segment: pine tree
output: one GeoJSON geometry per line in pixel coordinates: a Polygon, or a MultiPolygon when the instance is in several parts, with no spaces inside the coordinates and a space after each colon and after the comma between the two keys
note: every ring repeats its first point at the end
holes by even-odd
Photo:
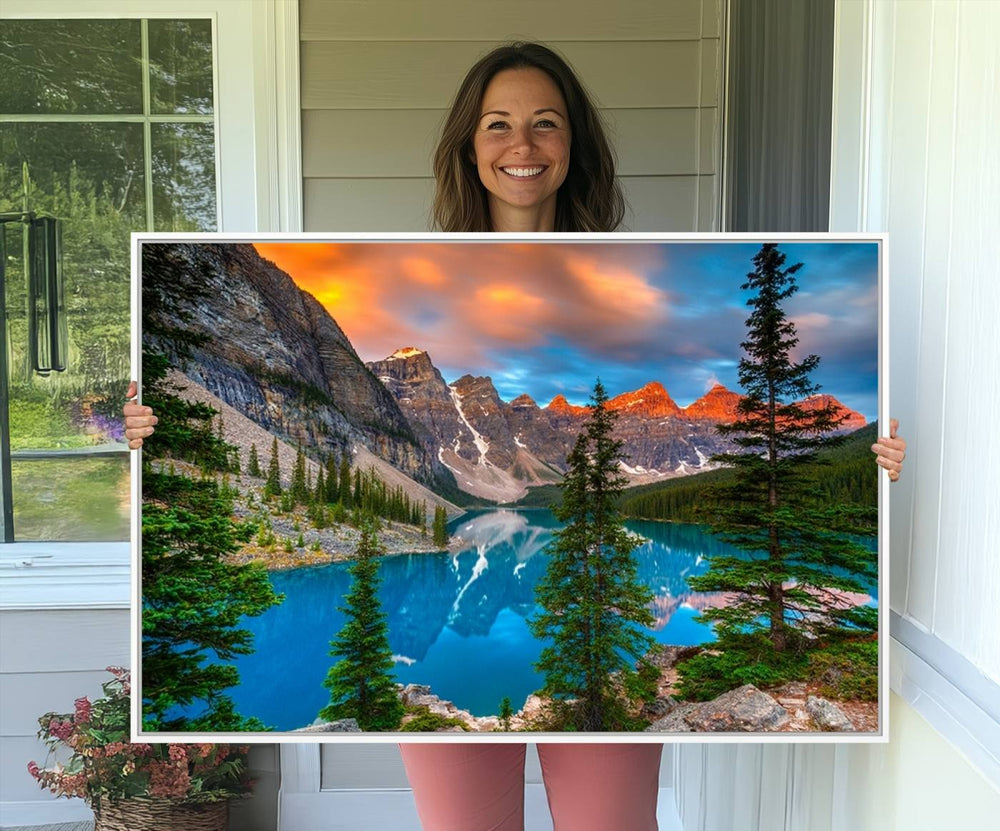
{"type": "Polygon", "coordinates": [[[268,467],[268,474],[265,482],[264,493],[265,499],[281,495],[282,491],[278,453],[278,446],[277,439],[275,436],[272,441],[271,455],[268,467]]]}
{"type": "Polygon", "coordinates": [[[339,480],[340,486],[339,501],[345,509],[349,509],[353,507],[353,503],[351,483],[351,475],[348,456],[346,450],[341,459],[340,465],[339,480]]]}
{"type": "Polygon", "coordinates": [[[741,345],[745,355],[739,363],[739,381],[745,392],[734,423],[720,427],[742,450],[713,458],[735,468],[734,484],[719,490],[712,530],[748,556],[710,556],[708,573],[688,580],[694,590],[730,592],[737,598],[725,607],[705,610],[700,619],[715,622],[717,637],[733,645],[764,634],[777,654],[803,645],[802,631],[819,634],[839,621],[855,617],[842,597],[845,592],[866,592],[865,582],[877,578],[876,555],[838,530],[845,513],[818,499],[814,479],[818,449],[839,444],[842,438],[831,435],[839,423],[834,407],[807,409],[797,404],[820,389],[810,378],[821,358],[812,354],[795,363],[791,355],[798,342],[795,326],[786,316],[781,304],[798,290],[794,275],[802,266],[801,262],[783,269],[786,257],[772,244],[765,244],[753,258],[754,268],[741,288],[752,290],[746,340],[741,345]]]}
{"type": "Polygon", "coordinates": [[[501,701],[499,709],[498,716],[501,728],[505,733],[511,730],[511,720],[513,713],[510,697],[506,695],[501,701]]]}
{"type": "Polygon", "coordinates": [[[447,529],[447,512],[443,506],[436,506],[434,515],[432,537],[434,545],[443,548],[447,547],[449,540],[449,533],[447,529]]]}
{"type": "Polygon", "coordinates": [[[210,428],[214,409],[181,399],[167,378],[168,367],[182,365],[192,346],[208,340],[185,327],[199,298],[198,274],[186,261],[174,262],[173,245],[143,245],[143,361],[145,402],[154,407],[160,419],[156,434],[145,442],[143,456],[142,577],[142,718],[146,730],[211,732],[265,729],[259,720],[238,715],[226,690],[240,683],[235,657],[254,653],[252,632],[240,626],[245,617],[259,615],[283,599],[275,593],[262,566],[232,564],[226,560],[252,532],[252,524],[240,525],[232,519],[232,500],[211,475],[196,479],[178,475],[172,461],[164,467],[165,458],[180,459],[199,465],[206,475],[230,469],[233,449],[210,428]],[[193,715],[177,715],[182,708],[193,715]]]}
{"type": "Polygon", "coordinates": [[[309,490],[306,475],[306,464],[304,451],[301,444],[298,447],[290,488],[290,493],[293,505],[302,505],[308,503],[309,499],[309,490]]]}
{"type": "Polygon", "coordinates": [[[320,467],[317,476],[317,478],[312,496],[312,504],[318,507],[322,507],[325,503],[326,499],[326,485],[323,467],[320,467]]]}
{"type": "Polygon", "coordinates": [[[259,463],[258,452],[255,444],[251,444],[248,463],[248,475],[261,478],[262,474],[259,463]]]}
{"type": "Polygon", "coordinates": [[[590,417],[567,459],[569,469],[562,485],[562,504],[555,513],[565,526],[555,533],[545,574],[535,589],[536,602],[542,611],[528,622],[535,637],[553,641],[543,649],[536,668],[545,674],[544,693],[558,701],[576,697],[578,705],[567,712],[568,726],[587,731],[628,729],[627,698],[640,688],[634,662],[643,660],[654,640],[642,627],[652,626],[651,591],[639,583],[633,551],[641,540],[626,530],[616,505],[624,484],[619,467],[622,443],[611,437],[617,414],[606,407],[608,396],[599,380],[594,387],[590,417]]]}
{"type": "Polygon", "coordinates": [[[324,685],[331,693],[331,703],[320,711],[320,717],[326,720],[355,718],[363,730],[392,730],[398,727],[404,711],[397,693],[393,669],[394,663],[388,641],[388,625],[378,597],[379,580],[377,556],[383,551],[372,524],[365,521],[362,525],[356,560],[350,569],[352,584],[339,610],[346,615],[346,622],[331,644],[330,655],[341,659],[328,670],[324,685]]]}

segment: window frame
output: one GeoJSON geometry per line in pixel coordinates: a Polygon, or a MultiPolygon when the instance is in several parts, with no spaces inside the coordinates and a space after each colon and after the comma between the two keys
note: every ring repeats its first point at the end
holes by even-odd
{"type": "MultiPolygon", "coordinates": [[[[211,19],[213,30],[213,84],[215,127],[218,230],[230,232],[301,231],[302,199],[299,99],[298,4],[274,0],[172,0],[167,6],[155,0],[122,0],[113,6],[104,0],[6,0],[0,7],[0,19],[51,19],[192,18],[211,19]]],[[[5,586],[0,609],[128,608],[130,592],[130,543],[51,542],[0,543],[0,560],[5,586]],[[94,562],[94,545],[101,547],[102,556],[94,562]],[[58,591],[60,585],[76,591],[58,591]]],[[[132,545],[136,539],[137,511],[132,512],[132,545]]],[[[133,343],[132,366],[138,367],[138,345],[133,343]]],[[[133,456],[132,473],[135,482],[139,458],[133,456]]]]}

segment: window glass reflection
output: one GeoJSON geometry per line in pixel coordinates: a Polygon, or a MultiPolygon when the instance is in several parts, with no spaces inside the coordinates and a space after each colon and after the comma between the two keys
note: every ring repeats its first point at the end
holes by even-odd
{"type": "Polygon", "coordinates": [[[4,20],[0,32],[0,112],[11,114],[33,114],[142,113],[142,93],[140,20],[4,20]]]}

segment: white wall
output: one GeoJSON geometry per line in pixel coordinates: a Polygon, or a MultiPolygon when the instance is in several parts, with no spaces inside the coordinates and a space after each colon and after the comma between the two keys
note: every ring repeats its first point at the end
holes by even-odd
{"type": "Polygon", "coordinates": [[[952,745],[903,699],[893,694],[890,700],[890,733],[892,740],[888,745],[843,747],[838,750],[843,798],[839,802],[834,829],[848,831],[926,831],[955,828],[982,829],[996,826],[1000,811],[1000,791],[952,745]]]}

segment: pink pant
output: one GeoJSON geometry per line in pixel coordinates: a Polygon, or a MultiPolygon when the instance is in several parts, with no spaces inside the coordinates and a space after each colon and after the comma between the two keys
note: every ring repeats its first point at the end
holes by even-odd
{"type": "MultiPolygon", "coordinates": [[[[401,753],[424,831],[522,831],[524,824],[524,774],[525,744],[403,744],[401,753]]],[[[555,831],[655,831],[661,744],[538,744],[544,782],[555,831]]]]}

